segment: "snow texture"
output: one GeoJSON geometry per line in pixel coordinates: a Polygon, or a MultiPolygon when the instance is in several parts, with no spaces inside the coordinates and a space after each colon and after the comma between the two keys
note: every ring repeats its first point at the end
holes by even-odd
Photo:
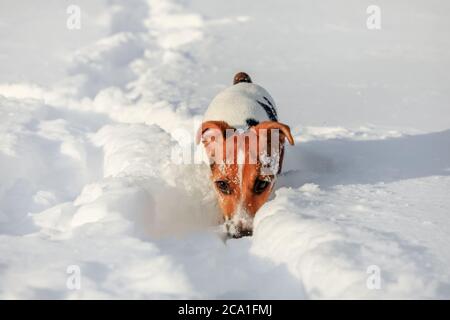
{"type": "Polygon", "coordinates": [[[0,299],[26,298],[76,299],[245,298],[335,299],[358,298],[450,298],[450,77],[449,2],[439,1],[381,1],[382,30],[367,30],[366,2],[351,0],[344,6],[335,1],[279,1],[131,0],[78,1],[82,14],[81,30],[68,30],[65,25],[67,1],[7,1],[0,3],[0,227],[0,299]],[[244,70],[277,100],[279,120],[290,125],[297,145],[287,146],[282,175],[278,179],[275,193],[256,215],[253,237],[225,240],[217,233],[220,214],[205,163],[176,164],[171,151],[184,142],[193,143],[195,132],[213,96],[231,84],[234,73],[244,70]],[[80,288],[71,286],[74,268],[80,270],[80,288]]]}

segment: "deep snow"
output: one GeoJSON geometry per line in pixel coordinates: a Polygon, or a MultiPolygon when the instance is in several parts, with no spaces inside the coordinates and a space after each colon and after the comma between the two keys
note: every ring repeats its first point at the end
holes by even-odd
{"type": "Polygon", "coordinates": [[[449,20],[444,16],[450,5],[444,1],[380,1],[383,22],[381,31],[368,31],[365,26],[367,2],[347,1],[345,6],[329,1],[218,2],[214,1],[113,0],[96,2],[80,1],[82,30],[66,30],[66,2],[48,1],[31,14],[28,2],[6,1],[1,3],[0,108],[0,298],[450,298],[450,176],[450,76],[447,71],[450,64],[449,20]],[[216,93],[231,83],[234,72],[244,70],[271,93],[278,105],[280,119],[292,127],[297,146],[287,148],[285,166],[272,199],[257,213],[253,237],[223,241],[217,230],[218,212],[205,164],[174,164],[172,150],[186,139],[191,141],[205,109],[216,93]],[[69,266],[78,266],[81,271],[81,288],[75,291],[67,287],[69,266]],[[370,270],[380,270],[380,289],[372,289],[370,270]]]}

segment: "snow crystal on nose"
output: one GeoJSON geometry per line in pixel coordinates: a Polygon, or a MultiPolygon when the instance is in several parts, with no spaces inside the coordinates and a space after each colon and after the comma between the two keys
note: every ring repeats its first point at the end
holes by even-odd
{"type": "Polygon", "coordinates": [[[238,237],[247,234],[251,234],[253,227],[253,218],[242,205],[242,201],[236,209],[235,214],[231,218],[226,220],[224,224],[224,231],[229,235],[234,237],[238,237]]]}

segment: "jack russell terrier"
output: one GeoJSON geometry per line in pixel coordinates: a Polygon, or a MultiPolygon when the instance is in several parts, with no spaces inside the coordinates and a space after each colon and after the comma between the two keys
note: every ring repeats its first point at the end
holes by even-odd
{"type": "Polygon", "coordinates": [[[204,116],[203,122],[198,131],[196,140],[197,144],[202,142],[210,163],[211,176],[223,216],[225,232],[230,236],[236,238],[252,235],[253,219],[257,211],[268,199],[274,186],[277,176],[280,172],[284,153],[284,142],[286,138],[292,146],[295,143],[288,126],[279,122],[274,100],[264,88],[253,83],[248,74],[241,72],[234,76],[233,86],[227,88],[218,94],[211,102],[204,116]]]}

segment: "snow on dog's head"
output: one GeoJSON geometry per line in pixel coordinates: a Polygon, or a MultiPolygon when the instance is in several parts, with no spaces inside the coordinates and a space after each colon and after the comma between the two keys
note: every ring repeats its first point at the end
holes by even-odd
{"type": "Polygon", "coordinates": [[[210,163],[211,176],[225,223],[226,232],[233,237],[240,237],[252,234],[253,218],[258,210],[267,200],[273,188],[277,175],[281,169],[284,147],[284,140],[288,139],[290,145],[294,143],[289,127],[276,121],[266,121],[251,127],[246,130],[235,129],[223,121],[205,121],[197,133],[197,143],[202,141],[210,163]]]}

